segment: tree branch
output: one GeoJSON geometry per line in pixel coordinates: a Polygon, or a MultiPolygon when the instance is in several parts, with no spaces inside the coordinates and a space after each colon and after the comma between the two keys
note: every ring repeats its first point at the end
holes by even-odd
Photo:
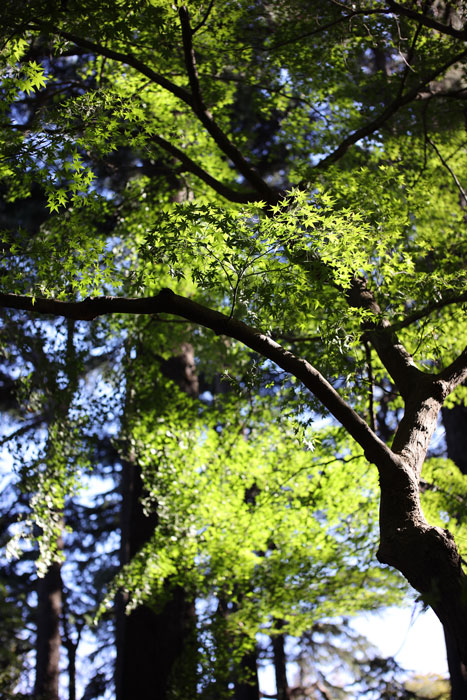
{"type": "Polygon", "coordinates": [[[263,180],[239,150],[220,128],[205,105],[201,94],[192,37],[193,33],[190,26],[188,10],[183,6],[178,10],[181,24],[185,63],[192,94],[191,106],[193,111],[224,154],[229,157],[242,175],[268,203],[275,203],[277,196],[273,189],[263,180]]]}
{"type": "Polygon", "coordinates": [[[347,295],[348,304],[352,307],[366,309],[374,315],[374,321],[363,324],[364,340],[369,340],[402,396],[405,400],[411,393],[413,388],[426,374],[417,368],[412,357],[399,340],[389,322],[382,318],[381,310],[372,292],[368,287],[365,279],[354,277],[347,295]]]}
{"type": "MultiPolygon", "coordinates": [[[[131,53],[125,53],[111,49],[103,45],[75,35],[64,30],[53,28],[54,32],[77,45],[90,50],[96,54],[101,55],[134,68],[140,73],[146,76],[154,83],[159,85],[173,94],[189,106],[193,108],[192,98],[189,92],[171,81],[155,71],[148,66],[131,53]]],[[[39,28],[43,28],[40,23],[39,28]]]]}
{"type": "MultiPolygon", "coordinates": [[[[184,169],[192,173],[198,177],[216,192],[228,200],[238,203],[258,202],[258,193],[254,190],[242,192],[232,189],[209,174],[183,151],[162,137],[156,135],[152,135],[151,140],[177,159],[184,167],[184,169]]],[[[279,194],[277,194],[276,203],[279,201],[279,194]]]]}
{"type": "MultiPolygon", "coordinates": [[[[275,204],[278,198],[276,193],[258,174],[218,125],[210,113],[198,99],[200,89],[196,87],[197,80],[196,65],[192,63],[194,56],[191,38],[192,31],[186,28],[183,36],[187,68],[191,89],[196,88],[193,95],[185,89],[153,70],[131,53],[125,53],[108,48],[100,44],[75,35],[66,31],[54,28],[56,33],[77,45],[88,49],[93,52],[132,67],[158,85],[170,92],[190,107],[223,153],[232,161],[241,175],[254,187],[260,198],[271,204],[275,204]]],[[[188,18],[184,17],[184,23],[188,22],[188,18]]],[[[42,24],[38,23],[39,28],[43,28],[42,24]]]]}
{"type": "Polygon", "coordinates": [[[182,32],[182,37],[186,67],[194,105],[196,109],[206,111],[206,107],[203,101],[200,88],[195,54],[192,41],[192,31],[189,19],[189,13],[187,7],[184,5],[179,8],[179,15],[182,32]]]}
{"type": "Polygon", "coordinates": [[[348,149],[358,141],[364,137],[372,135],[380,128],[402,107],[415,99],[423,87],[425,87],[431,82],[444,73],[447,69],[467,56],[467,50],[465,50],[451,59],[439,68],[433,71],[404,95],[399,95],[384,111],[372,121],[361,127],[345,138],[335,150],[316,164],[314,168],[319,170],[327,167],[344,156],[348,149]]]}
{"type": "Polygon", "coordinates": [[[366,458],[387,473],[403,468],[402,462],[391,451],[373,432],[366,423],[341,397],[328,381],[311,365],[305,360],[294,355],[260,331],[238,320],[199,304],[187,298],[175,294],[169,289],[163,289],[157,296],[145,298],[126,298],[106,296],[86,299],[80,302],[69,302],[52,299],[42,299],[12,294],[0,293],[0,306],[88,321],[105,314],[123,313],[134,314],[151,314],[164,312],[176,315],[212,330],[217,334],[234,338],[299,379],[345,428],[364,450],[366,458]]]}
{"type": "Polygon", "coordinates": [[[45,416],[41,415],[30,422],[22,426],[17,429],[12,433],[0,439],[0,446],[2,446],[8,442],[25,434],[29,431],[35,428],[45,421],[45,416]]]}
{"type": "Polygon", "coordinates": [[[201,21],[194,27],[192,31],[192,36],[196,33],[204,26],[208,19],[214,4],[214,0],[210,0],[210,2],[206,11],[201,21]]]}
{"type": "Polygon", "coordinates": [[[317,35],[358,16],[367,16],[377,14],[388,14],[392,11],[386,8],[376,9],[354,10],[345,15],[338,18],[316,28],[298,35],[290,39],[273,43],[265,47],[263,46],[255,46],[253,49],[263,51],[269,51],[278,49],[288,45],[296,43],[317,35]]]}
{"type": "Polygon", "coordinates": [[[451,36],[462,41],[467,41],[467,28],[457,29],[449,25],[445,25],[430,17],[425,14],[419,13],[393,0],[387,0],[389,7],[393,12],[411,19],[415,20],[426,27],[434,29],[443,34],[451,36]]]}
{"type": "Polygon", "coordinates": [[[409,326],[413,323],[429,315],[434,311],[441,309],[449,305],[467,302],[467,292],[451,297],[448,297],[439,301],[430,303],[422,309],[407,316],[402,320],[391,324],[391,330],[396,331],[409,326]]]}
{"type": "Polygon", "coordinates": [[[467,345],[463,351],[449,366],[439,373],[438,377],[443,380],[446,381],[449,387],[449,391],[451,392],[458,386],[464,382],[467,378],[467,345]]]}
{"type": "Polygon", "coordinates": [[[436,145],[429,137],[426,137],[427,142],[434,150],[442,164],[449,173],[453,179],[461,195],[463,202],[467,204],[467,195],[458,178],[455,173],[443,157],[436,145]]]}

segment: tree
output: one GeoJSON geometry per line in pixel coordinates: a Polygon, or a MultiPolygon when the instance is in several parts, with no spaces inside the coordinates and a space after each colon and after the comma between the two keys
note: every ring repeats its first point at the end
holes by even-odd
{"type": "Polygon", "coordinates": [[[38,185],[46,196],[50,214],[33,239],[19,231],[3,233],[2,307],[89,321],[105,314],[168,315],[186,319],[192,328],[201,326],[251,349],[265,373],[274,362],[276,383],[285,382],[280,369],[292,377],[298,417],[305,407],[332,416],[378,471],[381,491],[379,561],[398,569],[433,609],[455,642],[460,658],[467,663],[467,609],[461,556],[450,532],[427,521],[420,506],[421,469],[445,399],[462,401],[467,373],[467,353],[461,320],[465,294],[464,190],[458,174],[466,166],[463,145],[463,99],[465,95],[465,10],[462,3],[331,2],[310,8],[303,0],[174,4],[135,1],[124,9],[93,3],[38,3],[33,10],[8,1],[1,13],[5,32],[3,92],[5,96],[2,173],[12,202],[38,185]],[[53,89],[55,67],[78,55],[88,57],[76,95],[65,99],[53,89]],[[185,179],[187,201],[161,205],[154,165],[165,154],[169,173],[185,179]],[[123,197],[113,196],[111,181],[99,192],[92,188],[93,167],[105,162],[134,173],[123,197]],[[390,447],[377,434],[373,414],[389,383],[398,425],[390,447]],[[44,107],[22,121],[27,95],[37,89],[44,107]],[[37,46],[51,46],[51,57],[37,64],[37,46]],[[127,163],[125,147],[139,151],[141,158],[127,163]]]}

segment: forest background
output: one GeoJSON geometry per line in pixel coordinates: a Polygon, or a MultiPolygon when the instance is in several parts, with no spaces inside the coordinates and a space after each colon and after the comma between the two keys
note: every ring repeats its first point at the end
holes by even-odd
{"type": "Polygon", "coordinates": [[[277,698],[466,698],[467,589],[464,571],[466,480],[466,191],[466,8],[463,2],[284,1],[98,2],[5,1],[1,9],[1,367],[2,445],[9,447],[11,475],[2,483],[1,690],[4,697],[154,698],[258,700],[258,666],[273,665],[277,698]],[[349,627],[350,616],[401,602],[409,593],[408,581],[421,604],[432,608],[444,627],[452,685],[405,677],[392,659],[379,659],[349,627]],[[86,653],[86,681],[76,679],[81,653],[86,653]]]}

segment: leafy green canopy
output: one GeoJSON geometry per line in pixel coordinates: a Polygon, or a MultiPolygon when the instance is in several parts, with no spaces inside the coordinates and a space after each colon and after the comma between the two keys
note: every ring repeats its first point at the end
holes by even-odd
{"type": "MultiPolygon", "coordinates": [[[[221,0],[181,4],[135,2],[33,3],[4,2],[3,10],[1,172],[4,200],[12,205],[25,203],[38,185],[47,206],[40,226],[3,227],[1,285],[5,291],[73,299],[100,294],[151,296],[167,285],[291,345],[316,364],[358,412],[370,418],[390,393],[391,408],[397,413],[402,403],[381,363],[361,340],[368,322],[390,322],[421,367],[440,370],[460,354],[466,343],[462,312],[466,301],[465,170],[464,102],[466,85],[464,44],[454,25],[466,21],[460,5],[451,23],[436,15],[435,2],[414,18],[380,2],[249,2],[221,0]],[[352,279],[364,278],[378,302],[378,311],[351,302],[352,279]]],[[[345,567],[354,588],[346,606],[361,605],[354,589],[371,580],[379,586],[379,572],[349,550],[345,532],[352,526],[358,543],[376,516],[362,505],[376,486],[360,452],[333,427],[326,428],[316,452],[303,452],[273,406],[258,399],[252,403],[258,419],[242,434],[244,415],[223,403],[221,415],[182,406],[176,411],[146,409],[130,423],[150,496],[158,505],[160,524],[148,549],[132,565],[136,602],[151,596],[184,569],[184,584],[207,597],[225,593],[241,601],[237,615],[254,629],[283,616],[298,633],[309,613],[325,615],[330,607],[309,581],[324,579],[328,592],[345,567]],[[235,588],[225,572],[234,571],[235,588]]],[[[215,354],[241,374],[250,359],[233,341],[212,341],[205,332],[187,327],[203,370],[215,354]]],[[[139,335],[139,325],[118,320],[112,330],[139,335]]],[[[318,408],[312,400],[303,399],[297,413],[318,408]]],[[[284,379],[273,372],[273,390],[284,379]]],[[[287,400],[279,392],[277,399],[282,410],[287,400]]],[[[446,505],[432,501],[437,514],[446,505]]],[[[461,386],[452,401],[466,394],[461,386]]],[[[380,601],[374,586],[368,594],[380,601]]]]}
{"type": "MultiPolygon", "coordinates": [[[[460,175],[466,167],[462,120],[463,60],[462,42],[383,11],[380,3],[328,3],[320,9],[297,3],[189,3],[191,42],[197,63],[187,64],[181,7],[160,3],[105,4],[88,2],[57,13],[54,4],[40,3],[8,18],[9,2],[3,12],[14,28],[3,51],[4,117],[14,119],[3,132],[6,152],[2,168],[10,200],[26,195],[33,180],[43,185],[51,215],[36,237],[20,231],[2,233],[9,260],[1,280],[6,288],[35,295],[77,293],[82,297],[110,290],[131,294],[160,288],[167,271],[176,279],[187,275],[199,294],[218,295],[218,304],[240,317],[255,319],[260,327],[297,335],[318,333],[334,342],[336,331],[356,341],[351,349],[357,355],[362,312],[350,312],[344,295],[354,270],[371,280],[384,318],[399,322],[411,312],[463,294],[465,287],[465,243],[460,175]],[[125,191],[115,198],[104,182],[94,189],[93,170],[114,151],[130,147],[136,154],[125,191]],[[177,173],[190,204],[161,203],[161,190],[140,164],[163,159],[177,173]],[[76,75],[79,86],[71,97],[59,71],[73,61],[76,51],[83,55],[76,75]],[[256,200],[252,209],[219,200],[217,182],[235,199],[235,193],[256,200]],[[295,187],[299,188],[271,208],[268,199],[275,188],[295,187]],[[27,95],[34,91],[44,94],[45,107],[28,111],[27,95]],[[254,172],[262,175],[265,197],[250,191],[254,172]],[[104,218],[115,216],[111,240],[101,234],[104,218]],[[28,57],[46,49],[53,53],[41,63],[28,57]],[[337,152],[348,140],[356,143],[340,159],[337,152]],[[247,155],[249,166],[242,166],[240,154],[247,155]]],[[[409,325],[401,334],[420,362],[451,361],[465,341],[449,310],[436,312],[442,322],[409,325]]]]}

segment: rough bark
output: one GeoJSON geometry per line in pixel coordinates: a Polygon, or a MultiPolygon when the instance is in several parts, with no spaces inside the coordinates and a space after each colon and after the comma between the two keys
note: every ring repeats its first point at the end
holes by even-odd
{"type": "Polygon", "coordinates": [[[61,639],[59,624],[62,604],[62,591],[61,566],[60,562],[53,562],[44,577],[38,580],[38,604],[36,654],[36,674],[34,694],[35,700],[59,700],[59,663],[61,639]]]}
{"type": "Polygon", "coordinates": [[[458,652],[461,659],[467,659],[467,610],[465,602],[467,591],[467,578],[462,570],[461,559],[453,538],[449,531],[428,525],[420,508],[418,482],[408,468],[406,474],[400,473],[391,478],[380,474],[381,488],[381,514],[380,521],[381,535],[378,556],[379,561],[397,568],[432,608],[449,634],[456,640],[458,652]]]}

